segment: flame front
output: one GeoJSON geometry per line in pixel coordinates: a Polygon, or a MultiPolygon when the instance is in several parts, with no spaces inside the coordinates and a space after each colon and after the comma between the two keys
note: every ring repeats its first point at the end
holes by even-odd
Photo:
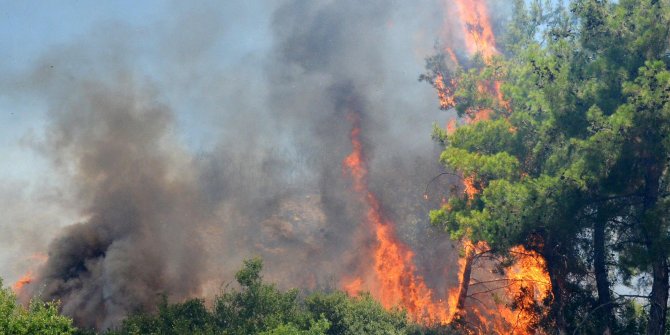
{"type": "Polygon", "coordinates": [[[394,223],[384,216],[379,202],[376,196],[369,188],[367,182],[368,169],[361,140],[361,124],[360,115],[352,111],[347,117],[352,126],[350,137],[353,151],[344,159],[343,164],[346,173],[351,176],[354,189],[362,199],[367,208],[366,223],[373,232],[376,244],[374,248],[373,266],[374,272],[372,278],[367,280],[359,277],[345,281],[342,286],[349,294],[358,294],[362,288],[367,288],[386,308],[399,307],[406,309],[411,318],[416,321],[424,323],[448,323],[450,319],[446,302],[434,299],[433,293],[427,286],[423,278],[416,274],[417,270],[413,262],[414,254],[406,245],[397,239],[394,223]]]}

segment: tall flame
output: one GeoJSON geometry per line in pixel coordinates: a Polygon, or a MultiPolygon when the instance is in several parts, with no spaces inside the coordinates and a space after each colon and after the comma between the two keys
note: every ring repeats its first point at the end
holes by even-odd
{"type": "Polygon", "coordinates": [[[494,33],[491,25],[487,6],[485,0],[454,0],[457,7],[462,24],[466,48],[470,54],[481,53],[484,58],[488,59],[497,54],[496,41],[494,33]]]}
{"type": "MultiPolygon", "coordinates": [[[[461,23],[465,48],[469,55],[481,54],[485,63],[491,64],[493,56],[499,55],[496,45],[496,40],[491,23],[487,6],[485,0],[453,0],[461,23]]],[[[443,73],[437,73],[432,83],[438,94],[440,109],[446,110],[456,105],[455,93],[458,83],[453,79],[443,73]]],[[[502,92],[500,81],[479,83],[478,89],[482,93],[491,94],[504,109],[509,109],[509,104],[505,99],[502,92]]],[[[472,110],[466,111],[471,122],[489,119],[492,111],[488,109],[472,110]]],[[[444,52],[455,67],[460,64],[451,47],[445,47],[444,52]]]]}
{"type": "Polygon", "coordinates": [[[348,280],[342,285],[345,290],[351,294],[356,294],[364,287],[368,288],[371,292],[386,308],[399,307],[406,309],[411,318],[417,321],[427,323],[447,323],[451,320],[446,302],[435,299],[432,292],[427,286],[422,276],[416,274],[417,270],[413,262],[414,255],[407,245],[398,240],[395,232],[394,223],[383,215],[381,206],[376,196],[369,188],[367,182],[368,169],[361,140],[361,123],[360,114],[352,112],[346,117],[352,126],[350,137],[352,145],[352,152],[344,159],[343,164],[346,173],[351,176],[353,183],[353,188],[362,199],[367,208],[366,223],[374,233],[375,241],[373,263],[374,272],[370,283],[361,277],[348,280]]]}

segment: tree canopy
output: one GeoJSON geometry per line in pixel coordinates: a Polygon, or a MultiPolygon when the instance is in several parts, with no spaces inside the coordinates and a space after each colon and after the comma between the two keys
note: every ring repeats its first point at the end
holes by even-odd
{"type": "Polygon", "coordinates": [[[75,329],[70,318],[59,315],[58,302],[45,303],[35,300],[31,301],[30,305],[26,308],[19,304],[15,295],[11,289],[2,287],[2,281],[0,278],[0,334],[7,335],[31,335],[35,334],[54,335],[67,335],[74,334],[75,329]]]}
{"type": "Polygon", "coordinates": [[[215,298],[210,308],[203,299],[191,299],[183,302],[171,303],[164,299],[158,308],[157,313],[142,313],[129,316],[119,329],[109,331],[107,335],[159,334],[164,335],[199,334],[244,335],[248,334],[271,335],[345,335],[351,334],[388,335],[413,335],[428,334],[429,329],[410,323],[405,313],[399,310],[387,310],[367,293],[357,297],[351,297],[342,292],[323,293],[319,292],[303,297],[298,290],[282,291],[273,284],[264,282],[261,273],[263,266],[261,259],[255,258],[244,261],[244,266],[235,275],[239,289],[228,288],[215,298]]]}
{"type": "Polygon", "coordinates": [[[478,111],[486,110],[488,119],[462,124],[452,132],[436,127],[434,137],[445,146],[440,161],[470,181],[475,191],[451,196],[447,205],[431,213],[431,222],[444,228],[455,238],[487,242],[493,252],[504,255],[516,244],[537,252],[545,258],[552,286],[550,311],[544,325],[561,333],[630,333],[643,319],[648,334],[664,334],[667,313],[669,237],[668,230],[668,174],[670,154],[670,92],[669,51],[670,3],[662,0],[577,0],[564,7],[561,2],[542,1],[516,1],[515,15],[509,23],[500,55],[485,60],[480,56],[463,66],[450,69],[457,87],[454,93],[455,109],[466,119],[478,111]],[[643,301],[612,290],[615,283],[646,291],[643,301]],[[642,313],[639,304],[647,306],[642,313]]]}

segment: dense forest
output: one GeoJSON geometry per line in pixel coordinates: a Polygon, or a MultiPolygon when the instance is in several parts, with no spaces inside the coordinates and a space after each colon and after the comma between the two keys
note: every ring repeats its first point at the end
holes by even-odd
{"type": "MultiPolygon", "coordinates": [[[[515,0],[513,15],[501,28],[496,41],[487,39],[486,27],[476,26],[475,55],[466,59],[437,44],[435,55],[426,59],[426,72],[419,78],[436,88],[440,109],[457,111],[459,119],[444,127],[435,125],[432,137],[443,149],[439,159],[448,174],[460,180],[440,206],[429,213],[431,223],[460,245],[460,281],[446,319],[412,316],[409,305],[389,308],[367,293],[285,291],[263,280],[261,258],[246,260],[235,276],[236,282],[224,287],[218,297],[174,302],[165,297],[152,311],[139,310],[127,317],[117,329],[102,330],[103,334],[257,334],[269,335],[366,334],[670,334],[667,323],[670,282],[670,37],[670,0],[617,0],[531,1],[515,0]],[[507,296],[482,298],[484,290],[473,291],[473,287],[502,282],[507,296]],[[471,273],[476,266],[487,266],[494,277],[486,283],[474,280],[471,273]],[[488,319],[487,315],[502,314],[504,325],[488,319]]],[[[27,306],[22,306],[10,288],[0,290],[0,334],[94,334],[95,330],[77,329],[71,318],[59,314],[59,301],[43,303],[36,298],[27,306]]]]}

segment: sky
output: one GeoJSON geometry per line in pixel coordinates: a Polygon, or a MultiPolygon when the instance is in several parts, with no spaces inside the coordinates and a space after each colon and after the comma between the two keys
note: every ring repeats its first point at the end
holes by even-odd
{"type": "MultiPolygon", "coordinates": [[[[188,15],[198,16],[215,6],[215,1],[202,1],[195,7],[167,1],[116,1],[110,2],[88,1],[30,1],[1,1],[0,14],[0,72],[5,77],[21,77],[23,71],[29,71],[39,58],[54,48],[88,38],[92,34],[104,34],[108,30],[121,30],[130,35],[126,43],[140,50],[133,54],[133,64],[137,71],[152,77],[158,82],[168,80],[155,60],[162,57],[159,52],[163,29],[173,29],[177,34],[196,35],[202,30],[219,29],[218,41],[206,57],[218,57],[217,66],[233,68],[252,54],[259,54],[269,47],[271,38],[268,26],[271,12],[262,1],[227,2],[215,9],[222,14],[216,18],[226,20],[217,27],[210,27],[189,21],[188,15]]],[[[0,166],[0,178],[32,183],[39,176],[43,176],[49,168],[42,159],[26,146],[26,139],[32,136],[38,136],[45,119],[46,108],[36,97],[12,93],[12,86],[17,84],[4,82],[6,94],[0,94],[0,151],[6,162],[0,166]]],[[[189,97],[172,94],[173,103],[186,112],[178,113],[185,141],[194,148],[200,147],[213,140],[207,129],[207,120],[197,119],[190,112],[189,97]]],[[[200,43],[195,38],[192,43],[200,43]]]]}

